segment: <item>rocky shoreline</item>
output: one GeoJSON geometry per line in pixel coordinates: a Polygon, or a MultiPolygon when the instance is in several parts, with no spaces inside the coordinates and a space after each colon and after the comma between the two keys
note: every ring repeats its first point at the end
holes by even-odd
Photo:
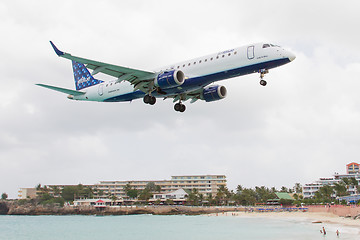
{"type": "Polygon", "coordinates": [[[110,206],[99,208],[92,206],[69,206],[61,207],[53,205],[44,205],[33,203],[20,204],[14,201],[15,202],[0,202],[0,215],[132,215],[141,214],[164,215],[196,215],[234,211],[238,211],[239,209],[232,207],[225,208],[211,207],[201,207],[179,206],[121,206],[110,206]]]}

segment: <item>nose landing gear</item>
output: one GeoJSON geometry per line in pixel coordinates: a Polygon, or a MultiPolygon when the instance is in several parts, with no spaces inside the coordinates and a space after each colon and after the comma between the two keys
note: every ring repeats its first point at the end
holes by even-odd
{"type": "Polygon", "coordinates": [[[266,73],[267,75],[268,71],[267,69],[263,69],[259,71],[260,73],[260,85],[265,86],[267,85],[267,82],[264,80],[263,79],[266,73]]]}

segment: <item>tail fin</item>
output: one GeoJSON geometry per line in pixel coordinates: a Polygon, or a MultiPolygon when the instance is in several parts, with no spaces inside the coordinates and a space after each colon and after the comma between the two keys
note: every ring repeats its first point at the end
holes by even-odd
{"type": "Polygon", "coordinates": [[[96,85],[103,82],[103,81],[95,79],[90,73],[88,69],[86,68],[84,64],[74,61],[72,61],[73,70],[76,89],[77,91],[81,90],[81,89],[96,85]]]}

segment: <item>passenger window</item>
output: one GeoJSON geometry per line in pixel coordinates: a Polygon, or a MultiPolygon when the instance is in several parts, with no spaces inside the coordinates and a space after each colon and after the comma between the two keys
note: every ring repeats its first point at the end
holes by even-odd
{"type": "Polygon", "coordinates": [[[194,62],[194,66],[196,63],[197,62],[194,62]]]}
{"type": "Polygon", "coordinates": [[[215,58],[218,59],[220,57],[218,56],[215,58]]]}
{"type": "Polygon", "coordinates": [[[237,54],[236,50],[234,53],[235,54],[237,54]]]}
{"type": "Polygon", "coordinates": [[[230,53],[227,55],[230,56],[232,54],[230,53]]]}
{"type": "Polygon", "coordinates": [[[225,55],[222,55],[223,59],[225,55]]]}
{"type": "Polygon", "coordinates": [[[185,67],[185,64],[183,64],[183,67],[185,67]]]}
{"type": "Polygon", "coordinates": [[[267,48],[271,46],[268,44],[263,44],[263,48],[267,48]]]}
{"type": "Polygon", "coordinates": [[[178,70],[180,67],[181,66],[177,66],[178,70]]]}
{"type": "Polygon", "coordinates": [[[205,59],[205,62],[207,62],[207,59],[205,59]]]}
{"type": "Polygon", "coordinates": [[[213,59],[214,58],[209,59],[212,61],[213,59]]]}
{"type": "Polygon", "coordinates": [[[188,63],[188,67],[189,66],[192,64],[188,63]]]}
{"type": "Polygon", "coordinates": [[[203,62],[201,61],[200,59],[199,63],[203,62]]]}

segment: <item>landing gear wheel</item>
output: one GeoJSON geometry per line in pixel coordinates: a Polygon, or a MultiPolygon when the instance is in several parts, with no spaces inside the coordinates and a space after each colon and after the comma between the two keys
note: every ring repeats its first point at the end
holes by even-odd
{"type": "Polygon", "coordinates": [[[143,102],[147,104],[151,103],[150,102],[150,100],[151,96],[147,95],[145,95],[143,99],[143,102]]]}
{"type": "Polygon", "coordinates": [[[183,104],[177,103],[174,105],[174,110],[176,111],[180,111],[181,109],[181,105],[183,104]]]}
{"type": "Polygon", "coordinates": [[[265,86],[267,85],[267,82],[264,80],[260,80],[260,85],[265,86]]]}
{"type": "Polygon", "coordinates": [[[156,98],[154,96],[150,96],[150,100],[149,103],[150,105],[154,105],[156,102],[156,98]]]}
{"type": "Polygon", "coordinates": [[[184,112],[186,110],[186,106],[185,105],[180,103],[176,103],[174,106],[174,110],[180,112],[184,112]]]}
{"type": "Polygon", "coordinates": [[[154,96],[146,95],[145,95],[143,99],[144,103],[148,104],[153,105],[156,103],[156,98],[154,96]]]}
{"type": "Polygon", "coordinates": [[[186,110],[186,106],[182,104],[181,105],[180,112],[184,112],[186,110]]]}

